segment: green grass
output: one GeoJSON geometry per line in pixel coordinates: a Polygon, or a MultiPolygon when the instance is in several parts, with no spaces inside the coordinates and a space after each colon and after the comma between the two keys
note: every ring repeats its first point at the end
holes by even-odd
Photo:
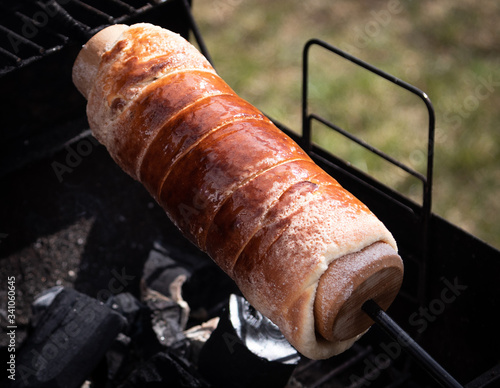
{"type": "MultiPolygon", "coordinates": [[[[219,73],[241,96],[295,131],[300,132],[301,119],[300,114],[302,50],[304,43],[311,38],[320,38],[416,86],[427,93],[433,102],[436,112],[435,182],[432,211],[500,249],[500,108],[500,22],[500,2],[487,2],[442,0],[438,2],[400,0],[366,1],[291,0],[287,1],[241,0],[194,0],[194,13],[219,73]]],[[[427,116],[421,102],[384,81],[357,70],[340,59],[314,48],[311,54],[310,107],[343,127],[417,170],[425,172],[427,116]]],[[[421,195],[419,185],[397,170],[340,139],[318,124],[313,127],[314,141],[412,198],[419,200],[421,195]]]]}

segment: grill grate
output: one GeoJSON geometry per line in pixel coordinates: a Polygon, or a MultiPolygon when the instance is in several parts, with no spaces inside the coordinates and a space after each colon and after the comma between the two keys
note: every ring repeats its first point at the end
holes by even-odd
{"type": "Polygon", "coordinates": [[[81,46],[98,31],[112,24],[146,22],[162,26],[183,35],[187,40],[192,33],[199,48],[210,61],[209,56],[191,12],[191,0],[27,0],[17,1],[12,0],[0,3],[0,88],[11,92],[0,98],[0,103],[8,113],[4,127],[0,131],[0,152],[2,159],[0,166],[0,177],[22,166],[53,154],[89,127],[81,117],[85,102],[71,83],[70,68],[81,46]]]}
{"type": "Polygon", "coordinates": [[[60,50],[70,41],[84,42],[97,31],[107,25],[124,22],[128,17],[140,15],[153,7],[154,2],[143,0],[134,0],[127,3],[120,0],[83,0],[46,0],[44,1],[26,1],[12,2],[0,6],[1,13],[0,22],[0,77],[41,57],[60,50]]]}

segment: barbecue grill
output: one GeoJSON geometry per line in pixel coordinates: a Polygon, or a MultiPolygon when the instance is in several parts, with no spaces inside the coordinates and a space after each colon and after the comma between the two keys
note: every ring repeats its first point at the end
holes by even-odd
{"type": "MultiPolygon", "coordinates": [[[[432,387],[438,382],[451,387],[455,379],[469,388],[499,386],[500,365],[497,353],[500,337],[494,317],[500,294],[497,278],[500,268],[500,252],[431,212],[434,122],[432,103],[425,94],[414,87],[322,41],[312,39],[304,47],[302,135],[298,135],[281,123],[275,124],[302,145],[316,162],[369,207],[395,235],[405,266],[405,279],[400,294],[388,312],[397,324],[375,306],[368,304],[363,308],[377,323],[353,348],[339,356],[325,361],[300,360],[290,379],[304,387],[432,387]],[[356,138],[335,124],[309,110],[307,97],[309,48],[318,46],[390,81],[419,97],[429,116],[427,172],[421,174],[356,138]],[[311,142],[312,123],[320,123],[344,135],[422,181],[422,204],[418,204],[311,142]]],[[[118,268],[128,274],[130,280],[118,290],[139,294],[142,269],[151,247],[160,241],[177,258],[209,266],[218,287],[207,287],[211,279],[201,281],[207,318],[219,316],[229,294],[237,292],[232,282],[210,265],[210,260],[186,242],[144,190],[121,171],[90,134],[85,116],[85,102],[71,82],[71,67],[81,45],[99,30],[110,24],[145,21],[170,29],[195,42],[210,61],[210,56],[192,15],[190,2],[186,0],[147,1],[143,0],[49,0],[31,1],[4,1],[0,6],[0,74],[2,117],[1,168],[3,216],[0,224],[2,282],[14,273],[17,278],[16,332],[18,346],[30,335],[30,304],[36,294],[53,285],[69,286],[94,297],[111,284],[111,273],[118,268]]],[[[6,293],[1,295],[4,308],[6,293]]]]}

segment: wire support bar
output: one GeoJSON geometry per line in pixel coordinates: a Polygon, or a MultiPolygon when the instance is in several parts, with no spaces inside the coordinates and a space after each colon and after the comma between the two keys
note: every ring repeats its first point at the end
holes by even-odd
{"type": "Polygon", "coordinates": [[[362,305],[362,310],[366,313],[393,339],[397,341],[408,354],[442,386],[448,388],[463,388],[463,386],[459,383],[438,363],[414,340],[388,315],[373,300],[369,300],[362,305]]]}
{"type": "Polygon", "coordinates": [[[316,114],[312,113],[308,116],[310,120],[314,119],[331,128],[335,130],[352,141],[362,146],[368,150],[389,162],[403,170],[409,174],[420,180],[424,185],[427,183],[427,177],[395,159],[386,153],[380,150],[368,143],[357,137],[353,135],[349,132],[344,129],[316,114]]]}

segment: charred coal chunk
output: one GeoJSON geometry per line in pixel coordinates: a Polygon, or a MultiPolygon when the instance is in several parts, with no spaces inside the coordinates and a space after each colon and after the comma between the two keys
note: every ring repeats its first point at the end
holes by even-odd
{"type": "Polygon", "coordinates": [[[64,388],[80,387],[87,377],[95,368],[125,324],[125,319],[119,314],[99,301],[69,288],[64,288],[57,291],[52,301],[38,319],[32,333],[27,339],[20,350],[16,365],[17,373],[13,387],[24,387],[37,388],[41,387],[64,388]]]}

